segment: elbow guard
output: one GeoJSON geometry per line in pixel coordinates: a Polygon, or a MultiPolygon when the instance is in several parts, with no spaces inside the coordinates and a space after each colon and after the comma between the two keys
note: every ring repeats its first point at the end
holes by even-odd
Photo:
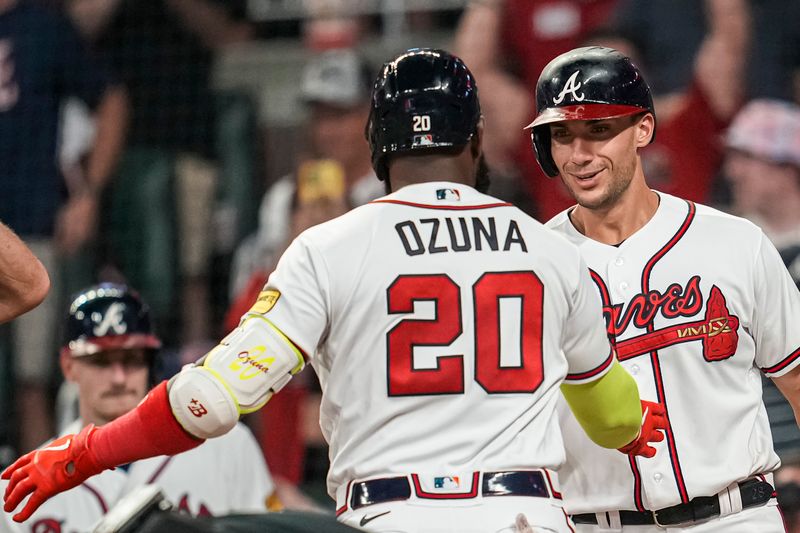
{"type": "Polygon", "coordinates": [[[259,409],[297,373],[304,367],[304,360],[298,349],[270,322],[262,317],[253,316],[248,318],[202,359],[202,365],[188,365],[173,380],[169,393],[171,407],[177,419],[186,431],[200,438],[212,438],[223,434],[233,428],[241,414],[245,414],[259,409]]]}

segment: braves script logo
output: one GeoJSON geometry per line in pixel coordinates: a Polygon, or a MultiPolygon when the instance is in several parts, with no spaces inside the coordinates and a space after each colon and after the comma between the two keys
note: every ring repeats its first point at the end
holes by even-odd
{"type": "MultiPolygon", "coordinates": [[[[703,357],[708,361],[719,361],[733,356],[737,348],[739,319],[730,313],[724,296],[717,286],[712,286],[706,305],[706,311],[702,320],[682,323],[639,335],[616,343],[616,348],[619,360],[624,360],[672,345],[695,340],[702,341],[703,357]]],[[[609,335],[614,338],[626,331],[630,324],[642,329],[651,324],[658,313],[668,319],[696,316],[703,307],[704,301],[699,285],[700,276],[693,276],[684,287],[674,282],[664,291],[652,290],[645,294],[639,294],[632,298],[624,312],[622,304],[610,305],[604,285],[600,287],[604,302],[604,314],[609,335]]],[[[596,283],[603,283],[598,277],[594,277],[596,283]]]]}
{"type": "Polygon", "coordinates": [[[124,304],[117,302],[113,302],[107,309],[104,316],[98,312],[92,313],[92,319],[97,325],[92,329],[95,336],[100,337],[105,336],[111,329],[115,335],[121,335],[127,332],[127,325],[123,319],[124,317],[123,312],[125,308],[124,304]]]}
{"type": "Polygon", "coordinates": [[[578,102],[583,101],[585,97],[585,93],[577,94],[578,89],[582,86],[582,82],[577,82],[577,77],[580,71],[575,71],[568,79],[562,91],[553,99],[553,103],[557,105],[563,101],[567,94],[571,94],[573,100],[578,102]]]}

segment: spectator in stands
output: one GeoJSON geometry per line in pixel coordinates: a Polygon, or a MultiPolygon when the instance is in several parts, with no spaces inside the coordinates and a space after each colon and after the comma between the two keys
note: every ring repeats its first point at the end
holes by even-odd
{"type": "MultiPolygon", "coordinates": [[[[663,94],[685,89],[692,82],[692,60],[703,39],[705,28],[704,4],[695,0],[672,0],[668,2],[654,2],[650,0],[621,0],[615,14],[615,25],[631,36],[640,46],[644,63],[648,65],[648,81],[663,94]]],[[[792,76],[800,72],[800,27],[795,22],[800,19],[800,3],[781,0],[758,0],[749,2],[752,16],[752,43],[747,69],[747,92],[751,98],[792,99],[792,76]]]]}
{"type": "MultiPolygon", "coordinates": [[[[717,139],[743,102],[745,90],[745,71],[750,39],[750,16],[747,0],[706,0],[708,30],[694,60],[692,81],[687,90],[680,94],[655,95],[655,105],[659,118],[658,131],[655,142],[642,151],[643,163],[653,185],[664,191],[697,201],[708,201],[713,181],[721,161],[722,147],[717,139]]],[[[536,163],[529,145],[524,150],[516,161],[530,189],[540,219],[546,220],[571,205],[573,201],[564,187],[554,187],[546,179],[536,163]]],[[[635,44],[627,35],[611,30],[596,30],[589,36],[584,38],[582,44],[609,46],[618,49],[630,57],[642,58],[635,44]]],[[[482,90],[485,85],[478,70],[476,77],[481,80],[482,90]]],[[[505,124],[504,128],[517,129],[512,124],[505,124]]],[[[514,107],[513,103],[505,103],[509,107],[514,107]]],[[[487,114],[487,127],[491,119],[487,114]]],[[[528,145],[530,139],[524,136],[528,145]]],[[[487,142],[490,133],[487,129],[487,142]]]]}
{"type": "MultiPolygon", "coordinates": [[[[244,425],[238,424],[229,434],[209,440],[186,454],[156,457],[132,463],[129,467],[106,471],[87,480],[82,484],[49,500],[23,524],[12,521],[10,514],[0,512],[0,532],[25,532],[90,531],[97,520],[113,507],[117,500],[145,483],[159,486],[168,501],[181,511],[194,516],[216,516],[239,512],[257,513],[279,508],[279,501],[274,494],[275,488],[255,439],[244,425]]],[[[160,338],[156,334],[148,307],[136,291],[122,285],[105,283],[89,287],[74,296],[66,315],[66,333],[59,360],[64,377],[77,388],[78,417],[62,431],[70,432],[89,423],[100,426],[120,417],[135,407],[144,397],[151,385],[157,381],[154,375],[159,363],[160,338]]]]}
{"type": "Polygon", "coordinates": [[[750,102],[737,114],[726,135],[725,142],[727,149],[723,170],[731,188],[731,210],[738,215],[746,217],[761,226],[780,252],[792,276],[800,288],[800,106],[789,102],[769,99],[758,99],[750,102]]]}
{"type": "Polygon", "coordinates": [[[14,363],[16,418],[20,423],[19,447],[29,451],[53,433],[49,402],[51,367],[48,356],[57,346],[57,312],[63,291],[60,270],[64,260],[86,255],[84,248],[91,244],[96,233],[101,194],[112,176],[124,143],[128,112],[126,92],[87,53],[78,34],[66,18],[30,0],[0,0],[0,162],[0,219],[25,241],[50,274],[52,288],[44,303],[11,324],[12,345],[14,363]],[[94,111],[99,133],[86,159],[85,170],[80,180],[66,181],[59,171],[57,163],[57,137],[60,104],[69,96],[79,97],[94,111]]]}
{"type": "MultiPolygon", "coordinates": [[[[169,340],[183,345],[186,359],[192,360],[205,351],[206,339],[216,337],[211,315],[211,273],[212,243],[215,201],[220,182],[228,177],[220,175],[215,134],[217,103],[211,84],[211,72],[215,54],[227,47],[248,41],[253,36],[253,28],[244,19],[244,2],[215,0],[69,0],[69,13],[100,56],[108,59],[128,88],[133,108],[128,157],[143,160],[158,152],[174,164],[175,221],[177,225],[177,258],[180,280],[177,299],[181,305],[161,301],[168,287],[142,287],[149,299],[158,302],[158,309],[180,309],[181,316],[174,318],[180,321],[179,338],[169,340]]],[[[173,268],[166,260],[163,268],[173,268]]]]}
{"type": "MultiPolygon", "coordinates": [[[[304,68],[299,96],[309,111],[308,128],[310,145],[299,158],[298,169],[306,161],[329,160],[337,163],[343,171],[346,196],[351,206],[357,206],[383,195],[382,185],[375,177],[372,169],[369,150],[363,133],[369,111],[369,98],[372,80],[369,64],[353,49],[338,49],[315,54],[304,68]]],[[[256,272],[266,277],[292,236],[290,231],[292,204],[297,187],[297,173],[284,176],[276,181],[262,198],[258,226],[255,233],[240,245],[237,252],[231,290],[233,295],[239,294],[256,272]]]]}
{"type": "MultiPolygon", "coordinates": [[[[800,106],[786,101],[767,99],[757,99],[750,102],[736,115],[725,137],[726,153],[723,172],[731,187],[731,203],[729,210],[758,224],[776,246],[796,283],[800,288],[800,106]]],[[[781,506],[784,511],[789,532],[796,532],[800,526],[800,434],[791,408],[770,380],[763,379],[764,398],[770,421],[776,451],[784,464],[775,476],[781,506]]]]}
{"type": "MultiPolygon", "coordinates": [[[[535,109],[533,89],[544,66],[554,57],[578,46],[589,32],[607,24],[619,0],[474,0],[467,7],[456,30],[454,52],[468,63],[480,84],[482,111],[486,119],[484,146],[487,161],[493,172],[493,183],[502,181],[503,176],[515,179],[532,179],[532,168],[539,168],[531,155],[530,139],[520,132],[535,109]]],[[[533,205],[521,206],[534,215],[538,198],[533,198],[533,205]]],[[[539,216],[549,218],[545,212],[539,216]]]]}

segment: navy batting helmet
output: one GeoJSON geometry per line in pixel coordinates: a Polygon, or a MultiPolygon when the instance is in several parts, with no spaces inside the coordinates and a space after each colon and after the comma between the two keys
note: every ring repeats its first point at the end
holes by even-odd
{"type": "Polygon", "coordinates": [[[430,49],[411,49],[392,61],[384,64],[373,87],[370,113],[365,132],[371,150],[373,167],[379,179],[384,180],[388,174],[386,159],[388,155],[422,151],[438,148],[465,147],[475,133],[481,115],[477,88],[474,77],[462,60],[442,50],[430,49]]]}
{"type": "Polygon", "coordinates": [[[85,356],[111,349],[144,348],[154,350],[161,348],[161,341],[154,333],[150,317],[149,309],[136,292],[121,284],[103,283],[91,287],[78,294],[70,304],[66,335],[61,352],[73,356],[85,356]]]}
{"type": "Polygon", "coordinates": [[[537,117],[527,128],[532,128],[532,142],[540,166],[549,177],[558,176],[558,169],[551,156],[549,123],[571,120],[593,120],[614,118],[646,112],[655,115],[650,89],[639,70],[630,59],[614,49],[595,46],[574,49],[555,58],[544,68],[537,83],[536,92],[537,117]]]}

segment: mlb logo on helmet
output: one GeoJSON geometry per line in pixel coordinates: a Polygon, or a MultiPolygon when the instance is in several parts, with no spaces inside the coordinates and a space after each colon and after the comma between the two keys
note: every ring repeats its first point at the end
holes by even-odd
{"type": "Polygon", "coordinates": [[[460,201],[460,192],[456,189],[438,189],[436,192],[436,196],[437,200],[447,200],[460,201]]]}
{"type": "Polygon", "coordinates": [[[423,135],[415,135],[413,139],[413,146],[428,146],[434,144],[432,134],[425,134],[423,135]]]}

